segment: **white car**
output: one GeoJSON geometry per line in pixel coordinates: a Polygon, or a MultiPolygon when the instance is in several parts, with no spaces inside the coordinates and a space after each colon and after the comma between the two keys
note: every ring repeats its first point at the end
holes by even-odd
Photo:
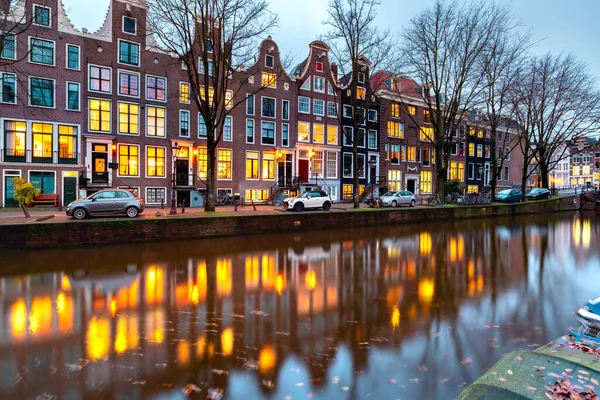
{"type": "Polygon", "coordinates": [[[309,191],[300,193],[297,197],[285,199],[282,204],[283,208],[287,210],[293,210],[299,212],[306,209],[317,208],[322,208],[327,212],[331,207],[332,203],[328,194],[322,191],[309,191]]]}
{"type": "Polygon", "coordinates": [[[399,191],[395,192],[387,192],[379,198],[382,200],[384,206],[388,206],[395,207],[405,204],[411,206],[409,207],[414,207],[416,204],[416,200],[413,193],[406,191],[399,191]]]}

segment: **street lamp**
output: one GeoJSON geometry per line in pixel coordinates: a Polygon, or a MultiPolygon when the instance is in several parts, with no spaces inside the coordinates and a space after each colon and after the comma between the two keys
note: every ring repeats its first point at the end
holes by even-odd
{"type": "Polygon", "coordinates": [[[367,163],[369,167],[369,176],[371,187],[371,199],[374,200],[374,187],[375,181],[373,173],[373,171],[375,167],[377,162],[375,158],[376,157],[370,157],[369,161],[367,163]]]}
{"type": "Polygon", "coordinates": [[[172,146],[172,171],[171,194],[171,205],[170,214],[173,215],[177,213],[176,208],[176,194],[175,190],[176,186],[176,182],[175,163],[177,158],[178,152],[181,148],[176,141],[172,146]]]}

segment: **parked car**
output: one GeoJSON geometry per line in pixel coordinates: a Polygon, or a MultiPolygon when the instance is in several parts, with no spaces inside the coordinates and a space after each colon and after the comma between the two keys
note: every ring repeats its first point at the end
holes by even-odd
{"type": "Polygon", "coordinates": [[[406,191],[398,191],[396,192],[388,192],[381,196],[382,201],[384,206],[388,206],[395,207],[405,204],[411,206],[409,207],[414,207],[416,204],[416,200],[413,193],[406,191]]]}
{"type": "Polygon", "coordinates": [[[293,210],[299,212],[307,209],[318,208],[322,208],[326,211],[330,209],[332,204],[331,200],[328,194],[322,191],[307,191],[299,194],[297,197],[285,199],[282,204],[283,208],[287,210],[293,210]]]}
{"type": "Polygon", "coordinates": [[[498,192],[495,197],[495,201],[500,202],[511,203],[520,202],[522,199],[522,191],[519,189],[505,189],[498,192]]]}
{"type": "Polygon", "coordinates": [[[551,194],[549,190],[544,188],[536,188],[528,191],[525,195],[526,199],[531,200],[549,199],[551,198],[551,194]]]}
{"type": "Polygon", "coordinates": [[[89,216],[106,215],[116,215],[121,214],[126,215],[131,218],[138,216],[144,209],[144,203],[142,199],[137,196],[131,191],[123,189],[107,189],[96,192],[84,199],[74,201],[69,204],[66,209],[66,215],[80,220],[89,216]]]}

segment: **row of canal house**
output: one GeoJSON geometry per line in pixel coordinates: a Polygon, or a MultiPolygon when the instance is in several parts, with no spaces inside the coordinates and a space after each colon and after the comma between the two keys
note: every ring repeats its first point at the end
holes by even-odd
{"type": "MultiPolygon", "coordinates": [[[[58,194],[63,204],[106,187],[125,187],[133,189],[150,205],[165,203],[174,182],[178,205],[199,206],[203,203],[207,164],[206,127],[192,100],[188,72],[178,59],[160,50],[152,37],[145,34],[148,6],[143,0],[111,0],[104,25],[95,33],[73,27],[60,0],[20,0],[15,11],[33,22],[24,34],[5,37],[1,57],[6,61],[15,60],[15,65],[0,72],[3,83],[0,108],[0,169],[2,177],[0,197],[4,206],[14,206],[12,178],[21,177],[31,182],[45,193],[58,194]]],[[[348,128],[347,109],[349,83],[337,76],[337,67],[329,61],[329,47],[321,41],[310,42],[307,58],[290,72],[285,73],[276,43],[269,36],[260,45],[254,66],[233,73],[234,88],[242,87],[235,96],[246,96],[245,104],[236,107],[225,120],[223,139],[217,150],[217,185],[219,192],[238,193],[247,201],[267,201],[276,193],[292,195],[299,191],[319,187],[328,192],[334,201],[352,198],[352,151],[343,138],[348,128]]],[[[381,101],[366,111],[364,141],[359,147],[360,193],[369,188],[376,193],[404,189],[423,195],[434,191],[434,151],[421,132],[430,129],[429,118],[417,96],[412,104],[398,105],[391,94],[398,84],[417,86],[414,81],[383,73],[387,89],[380,91],[381,101]]],[[[485,185],[484,176],[489,161],[483,151],[468,153],[470,136],[465,136],[465,142],[454,150],[448,176],[467,183],[471,191],[482,190],[485,185]],[[469,159],[481,155],[481,162],[469,159]]],[[[370,82],[368,68],[359,74],[359,95],[363,96],[370,82]]]]}

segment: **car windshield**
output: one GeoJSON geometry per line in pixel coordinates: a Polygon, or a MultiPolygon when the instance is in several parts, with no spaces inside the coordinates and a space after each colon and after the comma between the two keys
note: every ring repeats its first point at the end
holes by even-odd
{"type": "Polygon", "coordinates": [[[381,197],[389,197],[393,196],[393,193],[391,192],[387,192],[381,197]]]}
{"type": "Polygon", "coordinates": [[[312,192],[303,192],[296,197],[300,198],[308,198],[311,193],[312,192]]]}
{"type": "Polygon", "coordinates": [[[506,189],[508,190],[503,190],[499,192],[498,191],[498,195],[509,195],[511,191],[512,190],[506,189]]]}

